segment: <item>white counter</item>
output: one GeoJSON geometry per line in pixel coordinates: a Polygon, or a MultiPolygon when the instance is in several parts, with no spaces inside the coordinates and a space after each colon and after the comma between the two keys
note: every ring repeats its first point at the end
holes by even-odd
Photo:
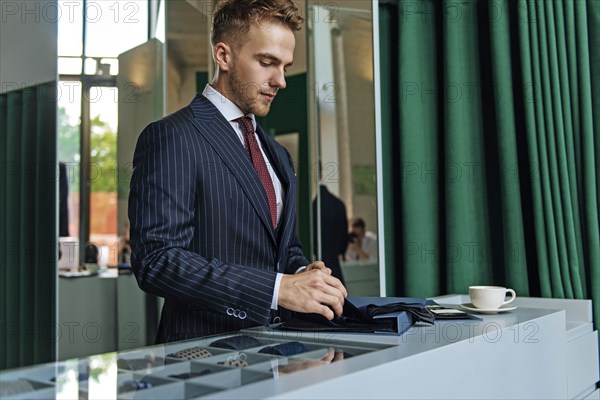
{"type": "MultiPolygon", "coordinates": [[[[370,334],[301,333],[266,328],[255,328],[241,332],[262,341],[260,345],[241,351],[217,349],[212,343],[219,338],[240,334],[240,332],[156,346],[4,372],[0,376],[2,382],[26,379],[37,389],[13,398],[70,398],[115,397],[119,386],[132,379],[151,382],[154,387],[120,394],[124,398],[195,398],[200,396],[219,399],[272,398],[299,399],[320,398],[333,399],[574,399],[599,399],[596,385],[599,377],[598,336],[591,323],[591,301],[519,298],[515,310],[492,315],[481,315],[481,321],[438,321],[434,326],[414,326],[401,336],[370,334]],[[287,357],[261,354],[260,350],[263,346],[300,340],[310,351],[287,357]],[[211,357],[190,361],[174,358],[173,353],[193,347],[207,348],[213,353],[211,357]],[[312,367],[286,376],[281,366],[304,366],[303,359],[312,367]],[[245,368],[223,367],[222,362],[230,359],[248,361],[245,368]],[[345,359],[329,363],[325,361],[329,349],[336,349],[345,359]],[[208,374],[180,380],[175,375],[197,372],[210,369],[208,374]],[[135,368],[123,362],[142,361],[143,367],[135,368]],[[77,375],[86,373],[96,377],[77,381],[77,375]],[[152,365],[146,365],[146,356],[152,359],[152,365]],[[51,383],[51,377],[56,377],[57,384],[51,383]]],[[[467,296],[452,295],[435,299],[438,303],[456,305],[467,302],[467,296]]]]}
{"type": "MultiPolygon", "coordinates": [[[[261,397],[272,397],[293,399],[310,398],[345,399],[385,398],[396,399],[559,399],[584,398],[595,393],[599,375],[598,336],[591,323],[591,301],[518,298],[517,310],[493,315],[481,315],[482,321],[449,321],[437,323],[432,327],[427,326],[413,327],[400,337],[350,334],[336,334],[331,337],[337,341],[353,340],[366,343],[391,344],[395,347],[368,354],[320,369],[308,370],[294,375],[292,379],[280,379],[277,385],[257,384],[252,393],[261,397]]],[[[441,304],[460,304],[468,302],[468,296],[445,296],[435,299],[441,304]]],[[[246,398],[250,388],[242,388],[214,397],[223,398],[246,398]]]]}

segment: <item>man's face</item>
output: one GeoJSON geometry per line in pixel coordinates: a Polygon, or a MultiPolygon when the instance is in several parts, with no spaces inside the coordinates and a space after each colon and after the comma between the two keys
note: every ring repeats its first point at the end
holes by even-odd
{"type": "Polygon", "coordinates": [[[239,44],[233,48],[231,65],[228,72],[229,80],[229,97],[245,114],[252,113],[257,116],[266,116],[279,89],[286,88],[286,83],[284,75],[288,67],[292,64],[295,45],[295,39],[292,31],[282,24],[271,22],[262,22],[261,24],[252,26],[243,43],[239,44]]]}

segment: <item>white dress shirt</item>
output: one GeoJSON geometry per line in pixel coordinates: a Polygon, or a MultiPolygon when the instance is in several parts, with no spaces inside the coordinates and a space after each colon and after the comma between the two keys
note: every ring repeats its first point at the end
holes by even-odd
{"type": "MultiPolygon", "coordinates": [[[[202,93],[219,111],[229,122],[244,146],[244,135],[239,125],[235,120],[241,117],[246,116],[251,118],[254,129],[254,134],[264,159],[272,181],[276,195],[277,215],[277,224],[278,226],[282,213],[284,196],[282,184],[265,154],[262,144],[259,137],[256,132],[257,123],[253,114],[246,115],[232,102],[207,83],[202,93]]],[[[271,308],[277,310],[277,300],[280,286],[283,275],[282,273],[278,273],[276,278],[271,308]]]]}

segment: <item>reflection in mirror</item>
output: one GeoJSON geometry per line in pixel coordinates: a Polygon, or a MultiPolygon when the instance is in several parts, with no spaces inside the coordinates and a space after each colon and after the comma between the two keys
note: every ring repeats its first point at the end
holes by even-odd
{"type": "MultiPolygon", "coordinates": [[[[128,238],[128,226],[127,207],[129,192],[129,184],[131,176],[133,155],[138,136],[146,125],[164,115],[164,93],[163,86],[164,78],[163,45],[158,39],[151,39],[145,43],[119,55],[119,62],[120,70],[117,80],[119,99],[118,107],[119,123],[119,134],[117,138],[117,157],[119,166],[118,193],[118,227],[121,237],[128,238]]],[[[118,254],[122,253],[123,247],[121,247],[118,254]]]]}
{"type": "Polygon", "coordinates": [[[377,250],[377,213],[374,87],[373,79],[372,16],[370,1],[350,1],[342,3],[348,8],[339,7],[339,3],[309,3],[309,64],[314,100],[311,104],[311,127],[312,159],[317,161],[315,171],[317,175],[313,189],[313,231],[314,255],[316,259],[323,259],[335,272],[338,266],[350,295],[379,295],[379,272],[377,250]]]}
{"type": "Polygon", "coordinates": [[[212,6],[210,1],[171,1],[166,3],[166,113],[170,114],[188,105],[194,97],[197,91],[201,92],[208,81],[209,61],[211,59],[209,34],[212,6]]]}
{"type": "Polygon", "coordinates": [[[165,79],[164,43],[165,19],[165,2],[149,1],[147,29],[149,39],[144,43],[128,49],[120,54],[118,59],[119,71],[117,82],[119,93],[119,133],[117,139],[117,158],[119,169],[119,176],[117,188],[118,199],[117,227],[119,235],[117,263],[125,264],[129,263],[129,224],[127,213],[130,180],[132,172],[132,160],[138,136],[144,127],[149,123],[165,115],[164,87],[165,79]]]}

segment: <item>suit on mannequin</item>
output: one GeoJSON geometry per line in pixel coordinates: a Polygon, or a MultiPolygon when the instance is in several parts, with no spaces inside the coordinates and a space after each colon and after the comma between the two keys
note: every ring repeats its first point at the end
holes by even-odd
{"type": "Polygon", "coordinates": [[[321,232],[320,236],[321,242],[319,243],[317,234],[314,235],[314,245],[315,251],[320,247],[322,260],[332,271],[332,275],[344,282],[340,264],[340,256],[344,255],[348,245],[348,224],[345,204],[337,197],[330,192],[325,185],[321,184],[319,196],[313,200],[313,226],[317,227],[320,225],[321,232]],[[320,200],[320,215],[319,213],[317,200],[320,200]],[[318,214],[321,218],[320,223],[318,226],[318,214]]]}

